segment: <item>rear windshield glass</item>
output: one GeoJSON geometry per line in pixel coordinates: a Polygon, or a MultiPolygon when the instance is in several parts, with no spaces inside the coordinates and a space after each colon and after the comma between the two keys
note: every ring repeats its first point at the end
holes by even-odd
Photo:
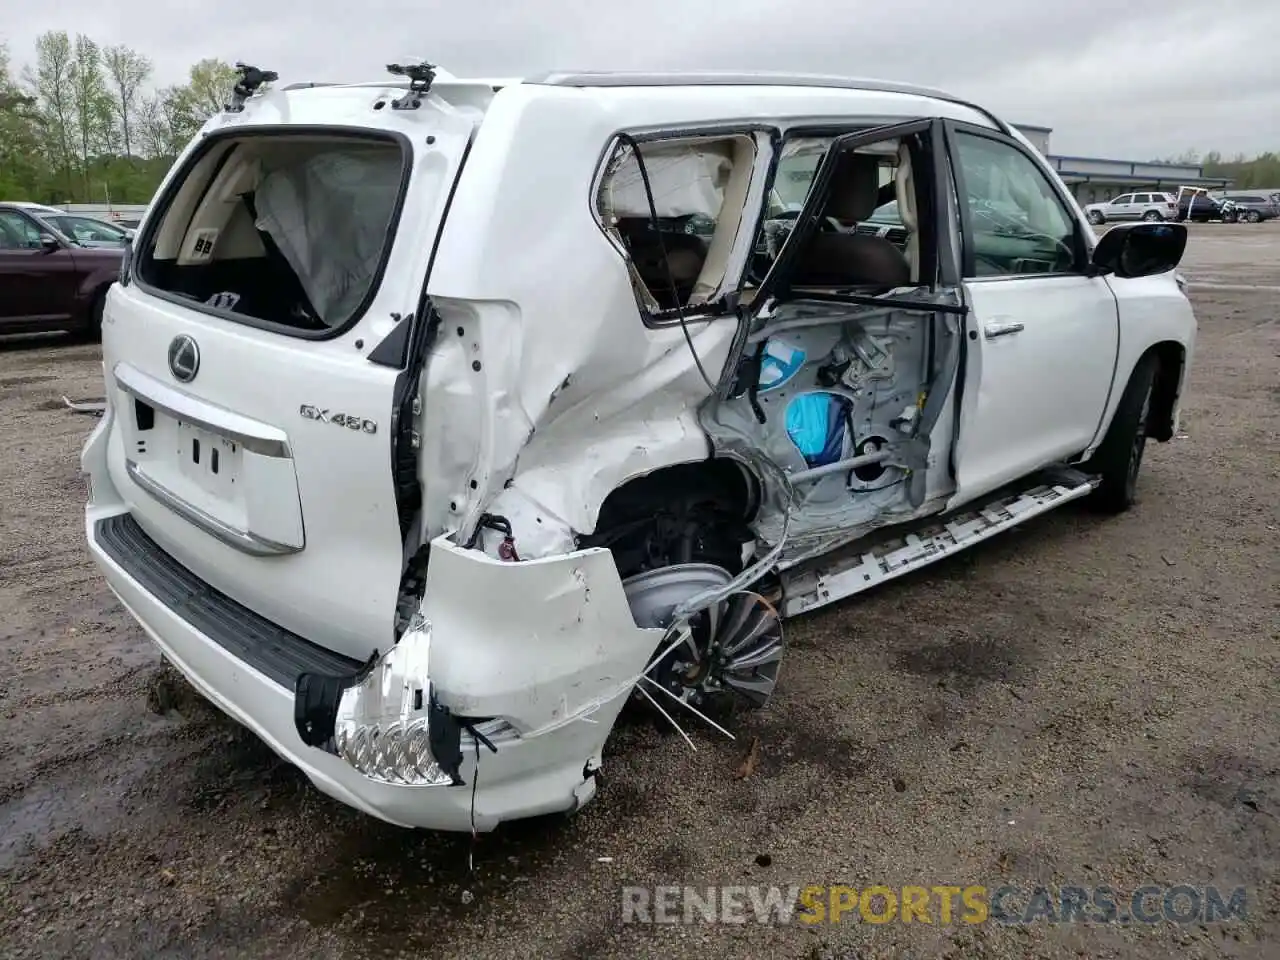
{"type": "Polygon", "coordinates": [[[321,337],[337,333],[355,323],[373,296],[390,247],[407,170],[403,148],[394,140],[275,133],[217,139],[189,162],[158,202],[161,215],[149,223],[138,252],[137,280],[153,292],[179,299],[207,312],[303,336],[321,337]]]}

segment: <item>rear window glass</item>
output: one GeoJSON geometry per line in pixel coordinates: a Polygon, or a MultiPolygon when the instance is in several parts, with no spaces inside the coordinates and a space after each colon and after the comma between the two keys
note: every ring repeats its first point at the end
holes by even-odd
{"type": "Polygon", "coordinates": [[[189,161],[158,202],[159,216],[152,218],[140,243],[136,277],[151,291],[225,317],[302,336],[320,337],[336,334],[356,322],[375,293],[395,229],[407,168],[405,153],[397,140],[364,137],[274,133],[217,138],[189,161]]]}

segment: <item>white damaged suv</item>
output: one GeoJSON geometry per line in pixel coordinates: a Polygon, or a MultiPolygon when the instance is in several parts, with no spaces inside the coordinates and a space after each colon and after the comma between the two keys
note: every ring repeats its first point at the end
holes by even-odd
{"type": "Polygon", "coordinates": [[[374,83],[273,85],[274,75],[245,67],[231,103],[190,143],[161,186],[106,303],[102,342],[108,409],[84,447],[87,542],[112,589],[176,668],[203,694],[339,800],[399,825],[483,832],[506,820],[578,808],[593,796],[606,739],[625,701],[641,697],[695,723],[732,698],[761,706],[773,692],[785,648],[782,620],[848,597],[1077,498],[1114,512],[1131,505],[1146,440],[1173,437],[1197,325],[1175,272],[1188,235],[1177,223],[1122,224],[1096,240],[1082,211],[1032,145],[991,112],[938,91],[889,83],[802,76],[564,74],[519,81],[463,80],[419,64],[374,83]]]}

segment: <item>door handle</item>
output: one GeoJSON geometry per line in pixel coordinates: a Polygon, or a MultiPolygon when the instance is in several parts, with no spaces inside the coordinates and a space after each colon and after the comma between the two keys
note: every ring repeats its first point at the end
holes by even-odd
{"type": "Polygon", "coordinates": [[[993,339],[1018,333],[1024,329],[1024,324],[1020,322],[1004,322],[992,321],[984,324],[984,335],[986,339],[993,339]]]}

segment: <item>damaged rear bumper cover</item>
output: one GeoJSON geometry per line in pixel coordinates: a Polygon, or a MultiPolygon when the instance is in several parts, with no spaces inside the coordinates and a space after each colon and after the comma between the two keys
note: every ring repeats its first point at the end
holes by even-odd
{"type": "MultiPolygon", "coordinates": [[[[603,744],[634,680],[661,639],[662,631],[636,628],[610,554],[592,549],[545,560],[506,563],[440,539],[433,546],[423,613],[397,646],[363,666],[281,630],[203,583],[165,554],[131,516],[103,473],[90,470],[93,494],[85,515],[89,548],[115,594],[174,665],[210,702],[251,730],[329,796],[373,816],[401,826],[454,831],[489,831],[502,821],[577,809],[593,797],[603,744]],[[414,783],[397,782],[385,760],[359,755],[349,740],[341,756],[332,736],[321,748],[306,744],[300,732],[306,711],[296,707],[294,686],[320,688],[324,677],[339,678],[337,686],[350,692],[359,679],[377,678],[376,697],[349,701],[335,723],[369,717],[380,723],[391,704],[416,708],[414,690],[423,690],[421,713],[402,720],[439,719],[436,727],[421,730],[431,749],[459,761],[453,775],[434,776],[424,755],[413,755],[427,775],[414,783]],[[462,728],[457,718],[491,718],[473,725],[480,738],[462,728]]],[[[415,747],[402,736],[390,741],[403,752],[415,747]]]]}

